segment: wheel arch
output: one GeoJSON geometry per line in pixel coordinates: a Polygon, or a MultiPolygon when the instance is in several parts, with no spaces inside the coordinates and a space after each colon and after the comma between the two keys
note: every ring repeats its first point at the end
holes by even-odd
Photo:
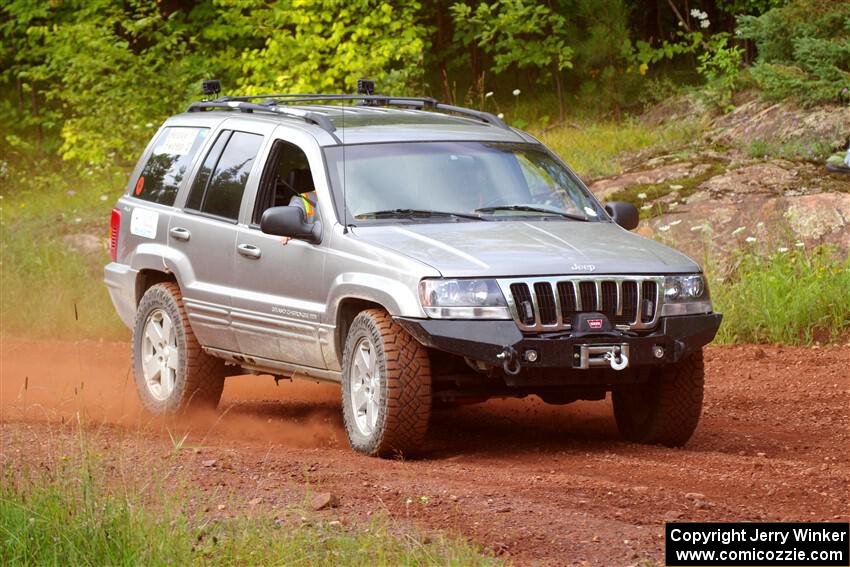
{"type": "Polygon", "coordinates": [[[354,319],[359,313],[368,309],[378,308],[388,311],[387,307],[375,301],[356,297],[345,297],[338,303],[335,329],[334,344],[336,359],[341,369],[346,337],[350,327],[354,319]]]}
{"type": "Polygon", "coordinates": [[[180,287],[175,274],[159,270],[146,268],[139,271],[136,278],[135,295],[135,303],[138,306],[142,298],[147,290],[154,285],[166,282],[172,282],[176,284],[180,287]]]}

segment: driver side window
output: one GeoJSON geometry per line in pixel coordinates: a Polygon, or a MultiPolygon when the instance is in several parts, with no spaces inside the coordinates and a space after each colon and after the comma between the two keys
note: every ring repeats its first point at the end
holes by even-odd
{"type": "Polygon", "coordinates": [[[302,149],[295,145],[281,140],[276,140],[273,146],[266,164],[252,222],[258,225],[265,210],[271,207],[282,206],[297,206],[303,210],[308,221],[313,222],[318,219],[317,199],[313,177],[306,155],[302,149]]]}

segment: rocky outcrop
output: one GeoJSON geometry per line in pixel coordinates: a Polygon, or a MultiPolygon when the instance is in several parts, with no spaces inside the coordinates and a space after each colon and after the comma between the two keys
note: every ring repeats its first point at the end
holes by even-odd
{"type": "Polygon", "coordinates": [[[742,146],[757,141],[768,143],[787,144],[792,142],[809,143],[822,142],[826,143],[835,151],[846,148],[850,142],[850,106],[823,106],[816,108],[801,108],[787,102],[771,103],[755,99],[740,104],[731,112],[714,119],[710,125],[708,137],[713,141],[730,145],[742,146]]]}
{"type": "Polygon", "coordinates": [[[776,160],[765,162],[736,163],[701,181],[686,192],[679,191],[699,169],[689,162],[677,168],[670,164],[596,181],[590,188],[602,200],[646,198],[641,208],[645,218],[637,232],[670,244],[702,262],[711,259],[712,263],[722,268],[735,250],[745,248],[762,253],[772,253],[796,247],[812,247],[824,244],[833,246],[846,255],[850,252],[850,177],[829,173],[812,163],[776,160]],[[685,171],[685,177],[675,178],[668,175],[672,171],[685,171]],[[655,181],[649,188],[642,181],[647,179],[655,181]]]}

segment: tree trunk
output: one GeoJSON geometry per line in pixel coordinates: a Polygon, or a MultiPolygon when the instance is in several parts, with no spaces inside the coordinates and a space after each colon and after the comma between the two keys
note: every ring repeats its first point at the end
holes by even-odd
{"type": "Polygon", "coordinates": [[[39,110],[38,101],[35,82],[30,84],[31,113],[35,119],[36,129],[36,133],[40,153],[43,142],[43,132],[41,123],[39,119],[39,110]]]}
{"type": "Polygon", "coordinates": [[[444,7],[442,1],[435,2],[437,31],[436,40],[436,50],[439,58],[438,67],[443,89],[443,99],[451,104],[455,104],[453,95],[448,78],[444,49],[446,45],[447,30],[444,12],[444,7]]]}
{"type": "Polygon", "coordinates": [[[563,90],[561,72],[556,61],[554,65],[554,74],[559,107],[559,121],[563,123],[566,119],[566,111],[563,90]]]}

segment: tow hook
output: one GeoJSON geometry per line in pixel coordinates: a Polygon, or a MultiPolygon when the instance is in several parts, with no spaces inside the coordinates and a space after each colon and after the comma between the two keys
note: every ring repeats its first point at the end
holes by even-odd
{"type": "Polygon", "coordinates": [[[621,348],[617,347],[612,351],[605,353],[604,357],[609,363],[612,369],[616,371],[620,371],[624,369],[628,366],[629,362],[628,356],[619,349],[621,348]]]}
{"type": "Polygon", "coordinates": [[[505,346],[501,353],[497,354],[496,358],[501,360],[503,370],[506,374],[513,375],[518,375],[521,370],[521,364],[518,358],[516,350],[510,346],[505,346]]]}

